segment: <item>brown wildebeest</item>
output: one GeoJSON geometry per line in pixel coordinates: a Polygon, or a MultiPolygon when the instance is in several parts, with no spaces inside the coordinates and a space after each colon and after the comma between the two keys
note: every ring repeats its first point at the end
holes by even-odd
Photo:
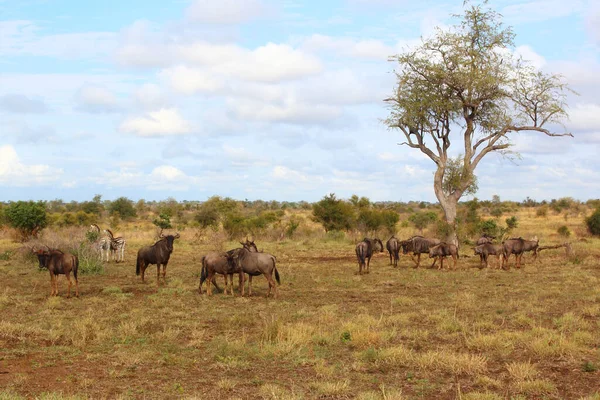
{"type": "Polygon", "coordinates": [[[356,245],[355,251],[357,256],[359,267],[359,274],[362,274],[364,268],[365,273],[369,273],[370,260],[374,252],[378,251],[383,253],[383,244],[381,240],[377,238],[370,239],[365,237],[361,242],[356,245]]]}
{"type": "MultiPolygon", "coordinates": [[[[219,274],[224,275],[225,283],[225,293],[227,292],[227,288],[229,285],[227,276],[231,277],[229,280],[231,283],[231,293],[233,296],[233,274],[235,273],[242,274],[243,272],[233,264],[229,262],[227,256],[233,255],[239,248],[227,251],[226,253],[214,252],[208,254],[202,258],[202,267],[199,288],[199,293],[202,294],[202,285],[207,278],[208,282],[212,282],[215,287],[220,290],[214,278],[215,274],[219,274]]],[[[259,252],[253,241],[246,240],[246,242],[240,242],[242,246],[252,252],[259,252]]],[[[239,287],[240,293],[243,293],[242,283],[243,278],[240,274],[239,281],[239,287]]],[[[208,295],[212,295],[212,291],[208,283],[207,290],[208,295]]],[[[250,294],[251,292],[251,280],[249,283],[250,294]]]]}
{"type": "Polygon", "coordinates": [[[484,234],[476,241],[476,245],[478,246],[484,244],[489,244],[493,243],[493,239],[495,239],[495,237],[494,236],[490,236],[486,234],[484,234]]]}
{"type": "Polygon", "coordinates": [[[507,240],[502,243],[503,249],[503,256],[502,269],[509,269],[508,260],[511,254],[515,254],[516,262],[516,268],[521,268],[521,259],[524,252],[533,251],[534,253],[534,261],[537,257],[537,249],[539,245],[539,240],[536,236],[533,240],[526,240],[520,237],[518,238],[512,238],[507,240]]]}
{"type": "Polygon", "coordinates": [[[451,256],[453,258],[454,264],[452,269],[456,269],[457,264],[458,252],[458,248],[456,245],[449,243],[442,242],[434,246],[430,247],[429,252],[429,257],[434,259],[434,264],[438,257],[440,260],[440,265],[437,269],[443,269],[443,265],[444,261],[447,256],[451,256]]]}
{"type": "Polygon", "coordinates": [[[67,297],[70,297],[72,283],[70,277],[71,270],[74,276],[76,297],[79,297],[78,286],[78,277],[77,277],[79,262],[77,256],[55,249],[51,249],[46,246],[48,250],[38,250],[33,252],[38,258],[40,268],[47,268],[50,274],[51,284],[51,296],[58,296],[58,274],[64,274],[69,284],[67,297]]]}
{"type": "MultiPolygon", "coordinates": [[[[473,248],[474,250],[474,254],[480,256],[480,269],[483,269],[484,267],[488,267],[488,257],[491,255],[496,255],[499,262],[500,257],[503,253],[503,245],[496,245],[489,243],[484,243],[473,248]]],[[[500,266],[498,264],[497,268],[500,266]]]]}
{"type": "Polygon", "coordinates": [[[390,264],[397,268],[398,265],[399,255],[400,245],[400,241],[394,236],[392,236],[386,243],[386,248],[389,253],[390,260],[390,264]]]}
{"type": "Polygon", "coordinates": [[[174,240],[179,238],[180,234],[164,236],[161,232],[160,239],[153,245],[144,247],[138,250],[136,265],[136,275],[141,275],[143,283],[145,271],[149,264],[157,264],[157,286],[159,286],[160,276],[160,267],[163,266],[163,271],[162,273],[163,279],[166,283],[166,270],[173,248],[174,240]]]}
{"type": "MultiPolygon", "coordinates": [[[[276,265],[276,259],[273,255],[266,253],[258,253],[249,251],[246,247],[240,249],[236,249],[231,255],[227,255],[228,261],[234,264],[235,268],[239,268],[242,272],[251,276],[264,275],[269,285],[269,289],[266,297],[268,298],[273,288],[275,298],[278,298],[278,293],[277,288],[273,279],[273,273],[278,284],[280,284],[280,277],[276,265]]],[[[242,279],[242,294],[243,296],[244,281],[242,279]]],[[[245,277],[242,273],[241,277],[245,277]]]]}
{"type": "MultiPolygon", "coordinates": [[[[403,252],[403,254],[408,254],[409,252],[417,256],[416,266],[413,268],[417,268],[420,266],[420,262],[421,254],[428,254],[431,247],[432,247],[441,243],[440,239],[433,239],[425,238],[421,236],[414,236],[409,239],[400,242],[403,252]]],[[[437,261],[437,258],[435,258],[433,263],[430,268],[434,267],[437,261]]]]}

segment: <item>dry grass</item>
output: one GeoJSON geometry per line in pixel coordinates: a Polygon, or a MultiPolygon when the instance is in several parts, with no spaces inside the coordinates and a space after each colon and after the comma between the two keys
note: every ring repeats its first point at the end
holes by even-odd
{"type": "MultiPolygon", "coordinates": [[[[60,279],[60,297],[49,298],[48,272],[38,270],[33,260],[14,251],[20,246],[0,237],[0,253],[10,249],[15,255],[0,261],[0,316],[0,399],[41,398],[94,398],[311,399],[318,398],[403,399],[430,398],[448,399],[561,398],[598,399],[599,365],[600,240],[592,238],[583,243],[572,237],[574,256],[567,260],[562,249],[543,251],[537,264],[526,254],[522,271],[478,270],[476,258],[461,258],[459,271],[414,270],[409,259],[401,256],[399,269],[389,267],[387,255],[375,255],[370,275],[357,276],[352,241],[304,239],[271,242],[255,238],[260,248],[276,255],[282,280],[280,300],[265,299],[267,285],[263,277],[254,278],[255,295],[247,299],[216,294],[211,298],[197,294],[200,259],[205,252],[237,246],[215,233],[184,230],[167,269],[167,284],[156,290],[153,266],[144,285],[136,278],[133,257],[137,248],[152,242],[155,232],[142,225],[122,225],[119,230],[129,239],[125,264],[106,264],[104,274],[80,276],[81,298],[65,299],[66,280],[60,279]]],[[[537,234],[543,243],[560,243],[555,228],[566,223],[577,236],[581,218],[550,215],[545,219],[524,213],[519,214],[520,229],[514,234],[528,237],[537,234]]],[[[82,234],[74,229],[67,234],[47,232],[47,239],[67,244],[82,234]]],[[[401,229],[400,238],[414,233],[408,228],[401,229]]]]}

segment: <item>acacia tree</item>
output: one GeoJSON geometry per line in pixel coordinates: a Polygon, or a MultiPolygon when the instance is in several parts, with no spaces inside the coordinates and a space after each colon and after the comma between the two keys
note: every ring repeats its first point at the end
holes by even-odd
{"type": "Polygon", "coordinates": [[[386,123],[391,129],[399,129],[406,139],[402,144],[421,151],[435,163],[434,190],[450,227],[448,240],[457,244],[455,224],[458,202],[462,195],[476,191],[475,169],[483,158],[490,153],[510,154],[510,135],[522,131],[534,131],[550,136],[574,136],[570,133],[557,133],[550,131],[568,117],[566,110],[566,94],[570,90],[559,75],[546,74],[537,70],[521,59],[513,56],[514,35],[510,27],[503,27],[500,14],[488,8],[476,5],[469,7],[460,17],[460,22],[446,31],[438,30],[433,37],[423,40],[415,49],[393,57],[398,64],[396,70],[397,82],[394,95],[386,100],[390,105],[391,111],[386,123]],[[450,157],[449,150],[453,141],[463,144],[458,157],[450,157]]]}

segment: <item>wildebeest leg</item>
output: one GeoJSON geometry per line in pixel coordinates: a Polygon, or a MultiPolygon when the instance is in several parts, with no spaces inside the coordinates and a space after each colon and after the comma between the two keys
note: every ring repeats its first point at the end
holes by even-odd
{"type": "MultiPolygon", "coordinates": [[[[417,255],[417,260],[415,268],[419,268],[420,264],[420,261],[421,255],[419,252],[417,255]]],[[[435,265],[435,260],[434,263],[435,265]]]]}
{"type": "Polygon", "coordinates": [[[166,285],[166,275],[167,263],[165,263],[164,265],[163,263],[162,270],[162,275],[163,281],[166,285]]]}
{"type": "Polygon", "coordinates": [[[458,259],[457,255],[454,255],[453,253],[452,257],[454,262],[453,269],[456,270],[457,268],[457,257],[458,259]]]}
{"type": "Polygon", "coordinates": [[[368,274],[370,271],[370,261],[371,257],[367,257],[366,261],[365,272],[366,273],[368,274]]]}
{"type": "Polygon", "coordinates": [[[239,287],[240,293],[242,297],[244,296],[245,276],[243,272],[239,272],[239,287]]]}
{"type": "Polygon", "coordinates": [[[273,279],[272,274],[272,270],[270,274],[266,273],[264,273],[265,276],[268,282],[269,288],[266,297],[268,298],[270,294],[272,289],[273,289],[274,293],[274,297],[277,298],[277,288],[273,279]]]}
{"type": "Polygon", "coordinates": [[[68,291],[67,298],[70,298],[71,294],[71,289],[72,283],[70,277],[70,273],[66,271],[65,276],[68,282],[68,291]]]}
{"type": "MultiPolygon", "coordinates": [[[[439,265],[438,270],[443,270],[443,266],[445,257],[443,256],[438,257],[440,258],[440,267],[439,265]]],[[[437,262],[437,257],[434,261],[434,265],[436,260],[437,262]]]]}
{"type": "Polygon", "coordinates": [[[53,296],[54,294],[54,288],[55,290],[54,283],[54,275],[51,270],[49,273],[50,273],[51,287],[51,292],[50,296],[53,296]]]}
{"type": "Polygon", "coordinates": [[[156,283],[157,287],[159,286],[160,276],[160,266],[161,266],[159,262],[157,265],[157,279],[156,283]]]}

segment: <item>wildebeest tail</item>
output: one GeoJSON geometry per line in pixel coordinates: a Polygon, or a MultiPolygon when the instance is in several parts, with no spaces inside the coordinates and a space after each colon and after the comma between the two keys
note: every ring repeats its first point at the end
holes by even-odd
{"type": "Polygon", "coordinates": [[[201,263],[202,263],[201,273],[200,280],[200,285],[206,280],[207,276],[207,269],[206,265],[205,256],[203,256],[202,259],[201,263]]]}
{"type": "Polygon", "coordinates": [[[278,271],[276,267],[275,259],[273,256],[272,263],[273,261],[273,266],[276,280],[279,285],[281,284],[280,277],[278,271]]]}
{"type": "Polygon", "coordinates": [[[356,248],[356,253],[358,258],[359,258],[361,265],[365,263],[366,261],[364,252],[362,246],[360,246],[356,248]]]}
{"type": "Polygon", "coordinates": [[[140,255],[141,254],[138,254],[136,264],[136,275],[139,275],[141,271],[141,265],[142,259],[140,255]]]}
{"type": "Polygon", "coordinates": [[[78,273],[79,261],[78,257],[73,255],[73,274],[76,281],[78,278],[78,273]]]}

